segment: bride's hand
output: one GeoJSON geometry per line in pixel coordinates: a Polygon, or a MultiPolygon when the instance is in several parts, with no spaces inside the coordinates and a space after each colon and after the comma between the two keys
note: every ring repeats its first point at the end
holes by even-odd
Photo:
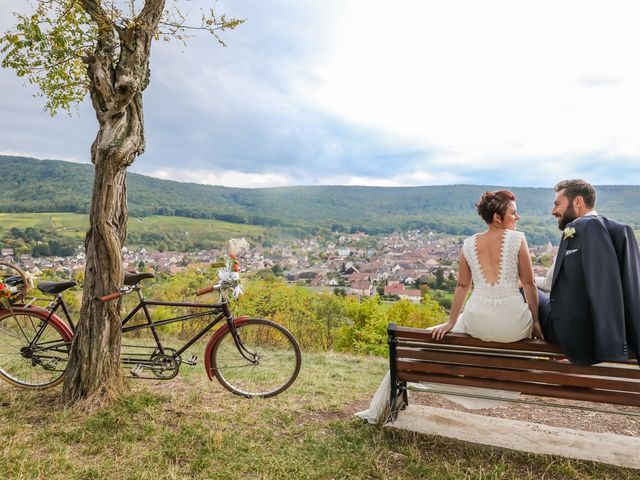
{"type": "Polygon", "coordinates": [[[451,330],[454,326],[454,325],[449,322],[447,323],[434,328],[431,333],[432,333],[432,337],[437,340],[439,340],[443,338],[445,334],[451,330]]]}
{"type": "Polygon", "coordinates": [[[542,332],[541,326],[539,322],[537,322],[533,324],[532,336],[533,337],[531,338],[544,340],[544,336],[542,332]]]}

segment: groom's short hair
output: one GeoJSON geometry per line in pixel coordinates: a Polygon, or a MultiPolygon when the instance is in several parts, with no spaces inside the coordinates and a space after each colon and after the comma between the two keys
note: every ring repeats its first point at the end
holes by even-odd
{"type": "Polygon", "coordinates": [[[554,188],[555,192],[559,192],[564,189],[564,195],[568,198],[570,203],[578,196],[582,197],[587,207],[591,209],[594,208],[596,199],[596,193],[594,187],[586,181],[579,179],[575,179],[571,180],[564,180],[556,184],[554,188]]]}

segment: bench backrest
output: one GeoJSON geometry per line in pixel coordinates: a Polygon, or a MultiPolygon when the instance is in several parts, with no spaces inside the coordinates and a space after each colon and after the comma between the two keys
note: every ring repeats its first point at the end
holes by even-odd
{"type": "Polygon", "coordinates": [[[572,365],[565,358],[557,347],[541,340],[526,340],[510,343],[486,342],[463,334],[449,333],[440,341],[434,340],[429,332],[423,329],[396,326],[393,322],[388,328],[392,382],[426,382],[516,391],[532,395],[633,406],[640,406],[640,370],[634,362],[601,364],[589,367],[572,365]]]}

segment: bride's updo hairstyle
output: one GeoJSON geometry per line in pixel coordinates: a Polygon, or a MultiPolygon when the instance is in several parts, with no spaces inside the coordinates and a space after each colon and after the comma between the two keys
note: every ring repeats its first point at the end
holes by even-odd
{"type": "Polygon", "coordinates": [[[492,192],[488,191],[483,194],[477,204],[475,204],[478,213],[484,221],[488,224],[492,223],[493,219],[494,213],[498,213],[498,214],[502,220],[506,213],[510,203],[516,199],[515,195],[510,190],[499,190],[501,191],[492,192]]]}

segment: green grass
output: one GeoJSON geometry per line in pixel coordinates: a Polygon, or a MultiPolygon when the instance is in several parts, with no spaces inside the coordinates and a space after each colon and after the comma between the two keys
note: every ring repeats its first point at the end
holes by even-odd
{"type": "Polygon", "coordinates": [[[639,478],[636,472],[587,462],[478,447],[438,438],[367,425],[352,414],[366,406],[386,368],[384,359],[333,354],[306,354],[299,379],[290,390],[275,398],[266,400],[248,400],[233,396],[215,382],[209,382],[200,367],[185,368],[178,378],[165,382],[130,381],[131,391],[109,408],[90,414],[61,409],[58,390],[36,393],[17,390],[0,384],[0,479],[137,479],[387,479],[512,479],[626,479],[639,478]]]}
{"type": "MultiPolygon", "coordinates": [[[[135,217],[129,217],[128,232],[139,234],[145,232],[165,234],[178,237],[189,237],[190,241],[208,240],[222,243],[234,236],[242,235],[250,237],[255,237],[264,233],[266,229],[258,226],[232,223],[214,220],[179,217],[152,216],[143,218],[135,217]]],[[[89,215],[70,213],[0,213],[0,231],[7,231],[15,227],[23,230],[29,227],[35,228],[48,232],[53,232],[59,237],[83,240],[89,225],[89,215]]]]}
{"type": "Polygon", "coordinates": [[[61,237],[82,239],[85,234],[88,227],[88,215],[83,215],[71,213],[0,213],[0,230],[6,231],[12,228],[18,228],[23,230],[29,227],[36,228],[45,231],[50,231],[54,232],[61,237]]]}

